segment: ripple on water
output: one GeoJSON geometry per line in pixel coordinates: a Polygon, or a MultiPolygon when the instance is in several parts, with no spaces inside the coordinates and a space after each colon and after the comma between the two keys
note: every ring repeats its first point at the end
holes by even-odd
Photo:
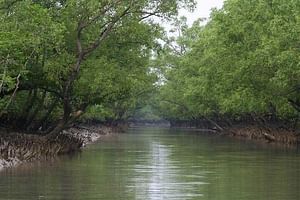
{"type": "Polygon", "coordinates": [[[174,131],[155,129],[136,129],[127,133],[105,138],[105,140],[91,146],[78,155],[71,157],[65,157],[59,161],[51,163],[42,163],[6,170],[0,172],[0,200],[35,200],[39,199],[52,200],[192,200],[294,200],[300,199],[300,164],[299,153],[291,151],[283,151],[251,144],[233,140],[222,137],[174,131]]]}

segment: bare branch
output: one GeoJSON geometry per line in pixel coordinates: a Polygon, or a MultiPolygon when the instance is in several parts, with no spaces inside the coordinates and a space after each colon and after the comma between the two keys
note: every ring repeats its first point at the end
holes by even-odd
{"type": "MultiPolygon", "coordinates": [[[[102,9],[100,9],[100,13],[93,17],[89,20],[87,22],[79,21],[77,31],[77,41],[76,39],[77,45],[78,54],[79,56],[84,53],[83,52],[81,40],[81,35],[83,30],[88,27],[94,23],[100,18],[104,16],[105,16],[105,14],[117,4],[121,2],[121,0],[116,0],[116,1],[112,3],[108,6],[107,6],[108,4],[103,5],[102,9]]],[[[109,21],[105,23],[100,27],[100,31],[101,30],[105,27],[110,23],[112,23],[109,21]]]]}
{"type": "Polygon", "coordinates": [[[139,13],[143,15],[145,15],[141,17],[139,21],[142,21],[151,17],[154,16],[161,18],[164,17],[158,13],[161,13],[158,11],[150,12],[144,11],[140,11],[142,12],[137,12],[135,13],[139,13]]]}
{"type": "Polygon", "coordinates": [[[101,44],[106,38],[113,29],[116,23],[122,19],[122,18],[128,14],[131,7],[129,6],[120,14],[122,15],[116,16],[114,18],[107,26],[99,35],[99,36],[83,53],[84,57],[91,53],[93,51],[101,45],[101,44]]]}
{"type": "Polygon", "coordinates": [[[117,4],[121,2],[121,0],[117,0],[115,3],[111,3],[108,7],[107,4],[103,6],[103,7],[99,13],[99,14],[95,16],[87,22],[86,23],[82,23],[81,27],[79,28],[84,29],[89,26],[95,22],[100,18],[104,16],[107,12],[117,4]]]}

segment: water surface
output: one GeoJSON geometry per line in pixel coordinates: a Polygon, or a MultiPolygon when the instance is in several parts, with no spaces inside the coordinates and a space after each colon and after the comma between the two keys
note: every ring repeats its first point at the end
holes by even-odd
{"type": "Polygon", "coordinates": [[[36,200],[40,199],[47,200],[300,200],[300,153],[295,149],[288,149],[239,140],[208,134],[201,134],[191,131],[160,129],[145,129],[131,129],[126,133],[107,137],[83,150],[82,153],[71,156],[60,157],[59,160],[36,163],[2,171],[0,175],[0,200],[36,200]]]}

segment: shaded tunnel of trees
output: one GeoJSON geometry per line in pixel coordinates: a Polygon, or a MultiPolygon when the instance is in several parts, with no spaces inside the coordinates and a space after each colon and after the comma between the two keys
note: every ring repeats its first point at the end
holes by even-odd
{"type": "Polygon", "coordinates": [[[132,119],[156,120],[165,119],[175,123],[177,121],[201,121],[209,122],[220,128],[242,122],[263,124],[274,124],[296,130],[299,125],[300,103],[300,0],[226,0],[222,9],[214,10],[207,24],[203,25],[199,19],[189,28],[184,17],[178,18],[178,8],[183,7],[193,8],[196,3],[192,0],[125,0],[83,1],[71,0],[0,0],[0,67],[0,126],[32,133],[56,135],[77,121],[97,120],[110,123],[132,119]],[[169,36],[155,18],[171,19],[178,37],[169,36]]]}

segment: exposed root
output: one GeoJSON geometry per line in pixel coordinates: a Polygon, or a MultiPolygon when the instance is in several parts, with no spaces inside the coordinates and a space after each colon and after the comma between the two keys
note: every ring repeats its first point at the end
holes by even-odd
{"type": "Polygon", "coordinates": [[[230,136],[248,138],[248,139],[257,140],[263,140],[267,142],[272,142],[285,144],[290,145],[295,145],[299,143],[300,139],[296,132],[283,129],[267,128],[260,127],[254,126],[248,126],[246,127],[238,127],[228,129],[227,132],[230,136]]]}
{"type": "Polygon", "coordinates": [[[53,137],[45,137],[34,135],[30,135],[17,133],[5,134],[0,134],[0,168],[11,167],[19,164],[25,162],[47,158],[56,156],[61,154],[65,154],[77,151],[82,147],[99,139],[102,135],[106,134],[111,133],[111,129],[106,127],[93,126],[89,127],[74,127],[64,131],[60,135],[53,137]]]}

